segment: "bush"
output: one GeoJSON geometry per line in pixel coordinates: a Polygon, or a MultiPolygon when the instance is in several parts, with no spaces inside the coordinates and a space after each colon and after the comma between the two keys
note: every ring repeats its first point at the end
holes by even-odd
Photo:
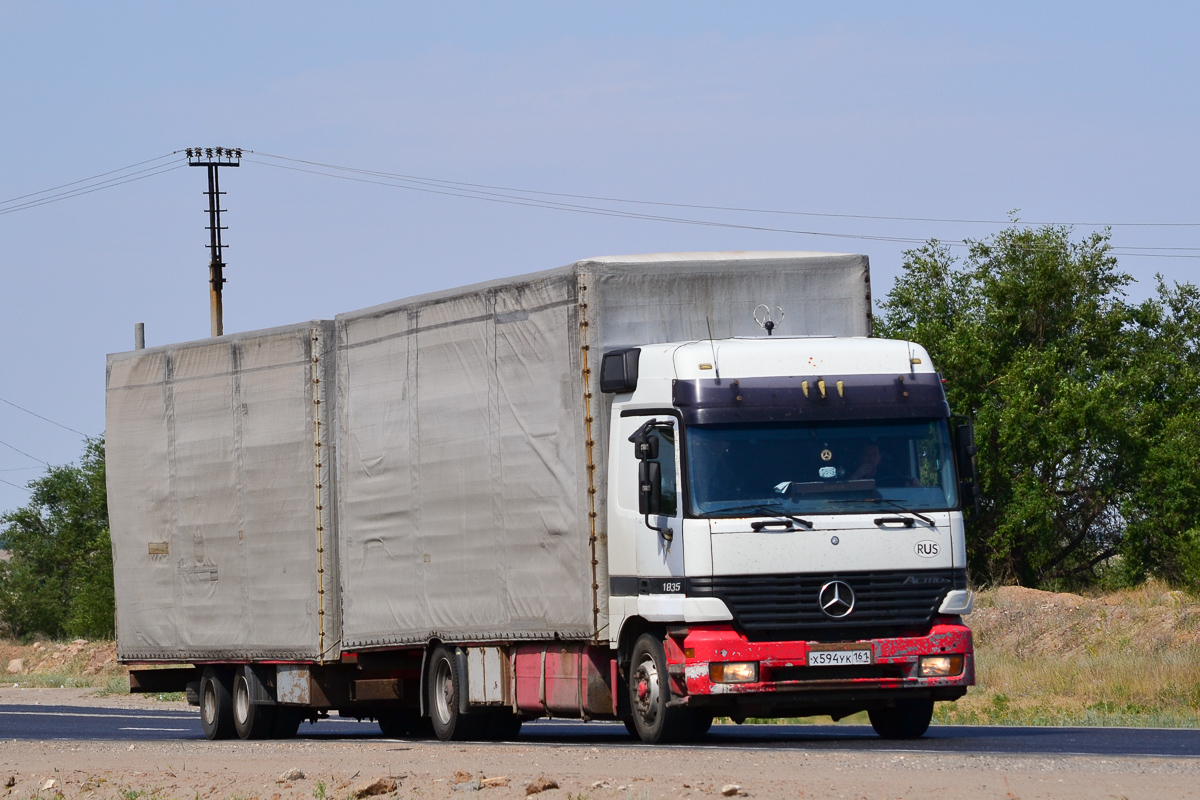
{"type": "Polygon", "coordinates": [[[0,539],[11,554],[11,560],[0,563],[0,618],[7,634],[23,638],[35,635],[58,637],[112,638],[114,631],[113,565],[107,511],[103,439],[88,439],[79,465],[50,467],[45,476],[30,483],[32,497],[28,506],[0,516],[0,539]]]}

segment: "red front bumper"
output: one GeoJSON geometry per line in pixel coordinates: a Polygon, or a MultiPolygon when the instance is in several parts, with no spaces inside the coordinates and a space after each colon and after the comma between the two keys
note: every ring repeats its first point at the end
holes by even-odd
{"type": "Polygon", "coordinates": [[[769,706],[792,705],[805,695],[805,704],[820,703],[822,695],[833,701],[837,698],[897,697],[897,692],[932,695],[935,699],[954,699],[964,693],[966,687],[974,684],[973,644],[970,629],[955,619],[938,619],[926,635],[856,641],[852,644],[870,645],[874,663],[868,668],[807,667],[809,649],[820,645],[803,641],[751,642],[729,625],[693,626],[683,638],[669,638],[667,645],[667,658],[675,695],[687,695],[692,703],[706,704],[736,697],[749,701],[752,695],[769,706]],[[710,678],[710,663],[757,662],[759,682],[747,683],[714,683],[710,678]],[[950,677],[918,678],[918,660],[925,655],[963,655],[961,672],[950,677]]]}

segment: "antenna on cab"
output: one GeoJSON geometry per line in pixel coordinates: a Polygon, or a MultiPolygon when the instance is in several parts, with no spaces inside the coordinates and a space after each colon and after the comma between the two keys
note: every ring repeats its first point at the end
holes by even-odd
{"type": "Polygon", "coordinates": [[[762,328],[766,330],[768,336],[772,335],[774,330],[782,321],[784,317],[783,308],[776,306],[772,308],[765,304],[759,304],[754,310],[753,315],[755,322],[762,328]],[[775,318],[776,314],[778,317],[777,321],[775,318]]]}

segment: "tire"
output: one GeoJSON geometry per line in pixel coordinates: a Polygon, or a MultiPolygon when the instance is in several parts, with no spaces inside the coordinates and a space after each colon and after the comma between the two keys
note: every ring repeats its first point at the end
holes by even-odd
{"type": "Polygon", "coordinates": [[[691,735],[691,710],[682,706],[670,707],[671,693],[663,642],[649,633],[641,635],[633,648],[629,673],[630,704],[634,726],[640,739],[649,744],[684,741],[691,735]]]}
{"type": "Polygon", "coordinates": [[[210,740],[227,739],[231,738],[236,734],[233,723],[233,706],[230,682],[228,673],[209,667],[204,670],[200,686],[200,710],[202,725],[206,738],[210,740]]]}
{"type": "Polygon", "coordinates": [[[924,735],[931,722],[934,702],[931,698],[897,699],[894,706],[868,710],[868,714],[872,727],[879,736],[885,739],[899,740],[918,739],[924,735]]]}
{"type": "Polygon", "coordinates": [[[713,714],[695,710],[692,710],[690,716],[690,739],[697,739],[706,735],[710,730],[714,720],[713,714]]]}
{"type": "Polygon", "coordinates": [[[244,670],[239,670],[236,674],[234,680],[232,703],[232,711],[233,725],[238,737],[244,740],[269,738],[274,734],[276,727],[276,707],[269,705],[257,705],[250,702],[249,682],[244,670]]]}
{"type": "Polygon", "coordinates": [[[427,701],[434,733],[441,741],[462,741],[482,738],[484,718],[483,714],[465,715],[459,713],[458,701],[462,687],[462,681],[458,671],[454,651],[444,646],[437,646],[429,662],[427,701]]]}
{"type": "Polygon", "coordinates": [[[634,738],[641,738],[632,718],[626,718],[621,720],[623,723],[628,733],[634,738]]]}

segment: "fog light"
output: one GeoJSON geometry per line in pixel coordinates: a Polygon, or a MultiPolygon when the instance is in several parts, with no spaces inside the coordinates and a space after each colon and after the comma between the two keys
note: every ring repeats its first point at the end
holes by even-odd
{"type": "Polygon", "coordinates": [[[758,681],[758,662],[735,662],[733,663],[710,663],[710,680],[714,683],[752,683],[758,681]]]}
{"type": "Polygon", "coordinates": [[[964,655],[941,655],[939,656],[922,656],[919,661],[918,674],[921,678],[955,676],[962,673],[964,655]]]}

